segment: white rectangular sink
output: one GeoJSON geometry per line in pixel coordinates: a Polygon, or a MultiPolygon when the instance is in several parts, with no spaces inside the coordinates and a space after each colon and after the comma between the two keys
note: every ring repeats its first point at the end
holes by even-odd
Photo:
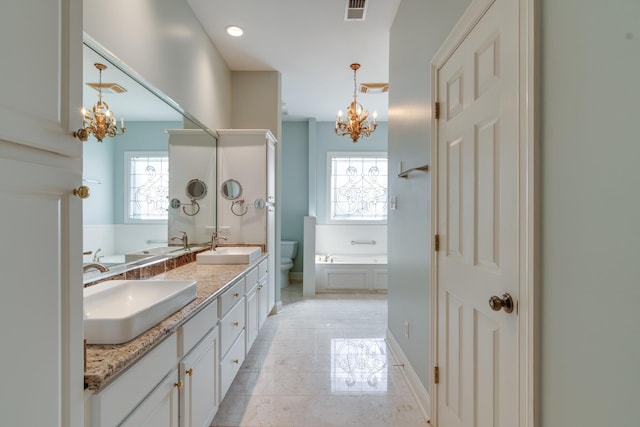
{"type": "Polygon", "coordinates": [[[162,321],[196,298],[197,285],[195,280],[111,280],[84,289],[84,323],[85,337],[89,344],[119,344],[129,341],[162,321]]]}
{"type": "Polygon", "coordinates": [[[261,255],[261,247],[218,247],[213,251],[207,251],[196,254],[196,264],[248,264],[258,259],[261,255]]]}

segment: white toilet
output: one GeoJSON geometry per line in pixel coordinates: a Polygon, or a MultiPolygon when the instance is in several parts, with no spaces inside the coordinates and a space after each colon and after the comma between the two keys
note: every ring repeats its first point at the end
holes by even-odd
{"type": "Polygon", "coordinates": [[[298,243],[297,241],[289,241],[281,240],[281,261],[280,265],[281,271],[281,283],[280,281],[281,288],[286,288],[289,284],[289,271],[293,266],[294,262],[293,261],[297,255],[298,243]]]}

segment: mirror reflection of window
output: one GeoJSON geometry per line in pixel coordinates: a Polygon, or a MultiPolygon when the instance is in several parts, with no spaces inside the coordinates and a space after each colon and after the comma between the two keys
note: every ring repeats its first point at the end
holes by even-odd
{"type": "Polygon", "coordinates": [[[127,204],[126,209],[127,213],[126,222],[167,221],[168,217],[169,172],[169,160],[167,152],[125,152],[125,177],[127,184],[127,204]]]}

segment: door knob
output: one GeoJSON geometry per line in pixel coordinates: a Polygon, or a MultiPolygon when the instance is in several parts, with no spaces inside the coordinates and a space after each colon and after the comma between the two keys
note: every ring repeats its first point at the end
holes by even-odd
{"type": "Polygon", "coordinates": [[[82,199],[89,197],[89,187],[85,186],[81,186],[76,189],[73,190],[73,194],[77,196],[82,199]]]}
{"type": "Polygon", "coordinates": [[[493,311],[499,311],[503,308],[506,313],[512,313],[514,309],[514,303],[512,298],[509,293],[504,293],[501,298],[495,295],[489,299],[489,305],[493,311]]]}

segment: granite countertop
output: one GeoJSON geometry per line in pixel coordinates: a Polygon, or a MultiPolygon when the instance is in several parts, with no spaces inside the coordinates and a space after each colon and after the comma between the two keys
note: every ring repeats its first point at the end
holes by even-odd
{"type": "Polygon", "coordinates": [[[183,323],[211,302],[224,291],[226,287],[241,275],[264,259],[263,256],[253,264],[229,265],[198,265],[194,262],[182,266],[155,276],[151,279],[188,280],[197,280],[197,298],[193,301],[154,327],[128,342],[116,345],[101,345],[95,344],[86,346],[86,367],[84,377],[85,389],[97,391],[102,388],[172,333],[183,323]]]}

